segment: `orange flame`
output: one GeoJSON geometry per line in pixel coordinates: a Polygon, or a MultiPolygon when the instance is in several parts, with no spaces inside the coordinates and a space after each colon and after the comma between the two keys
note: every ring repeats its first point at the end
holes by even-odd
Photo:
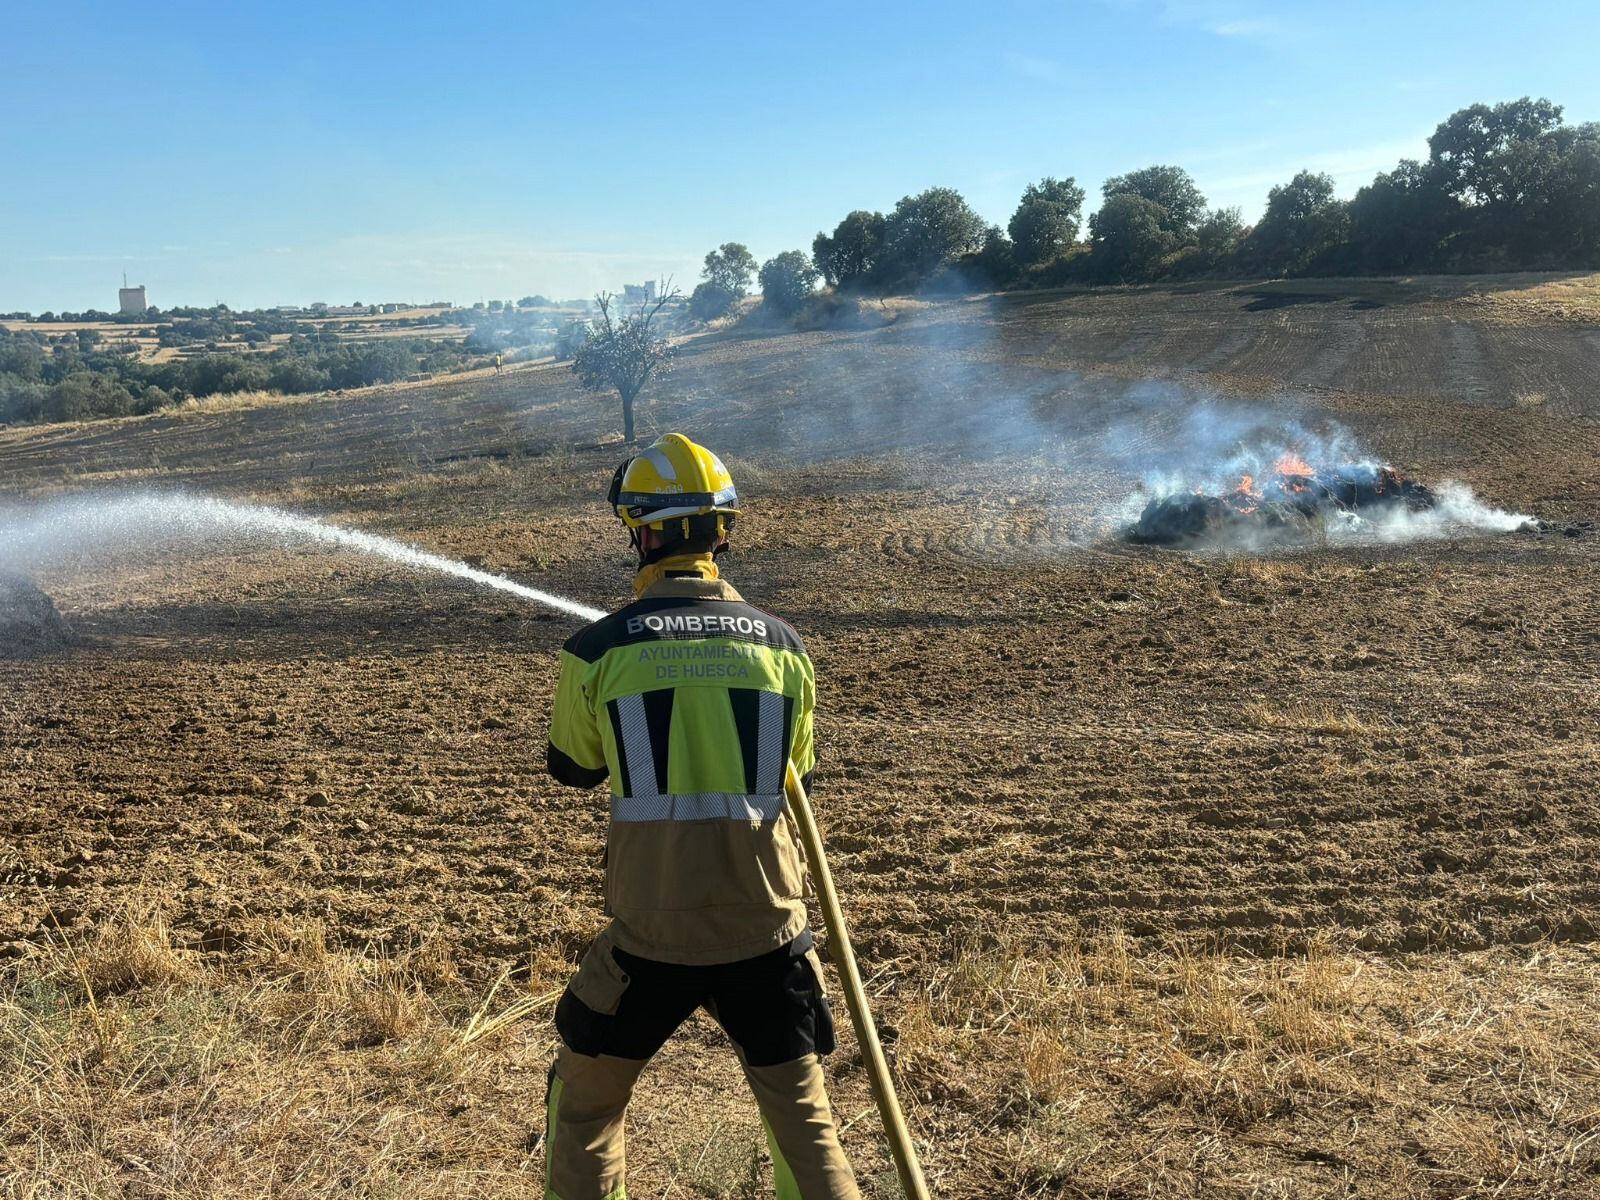
{"type": "Polygon", "coordinates": [[[1256,486],[1253,476],[1245,473],[1229,498],[1236,510],[1243,514],[1254,513],[1262,494],[1256,486]]]}
{"type": "Polygon", "coordinates": [[[1315,476],[1316,472],[1307,462],[1294,451],[1288,451],[1276,463],[1274,469],[1278,476],[1311,478],[1315,476]]]}

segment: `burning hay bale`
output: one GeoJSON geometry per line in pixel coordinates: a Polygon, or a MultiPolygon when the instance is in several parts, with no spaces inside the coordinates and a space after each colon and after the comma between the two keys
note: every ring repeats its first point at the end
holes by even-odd
{"type": "Polygon", "coordinates": [[[1271,474],[1260,480],[1246,473],[1233,488],[1216,495],[1200,491],[1167,494],[1149,501],[1126,537],[1140,544],[1174,544],[1193,541],[1280,541],[1301,539],[1332,522],[1355,524],[1365,520],[1432,510],[1438,502],[1434,493],[1424,485],[1404,478],[1388,465],[1352,464],[1318,469],[1291,452],[1278,459],[1271,474]]]}
{"type": "Polygon", "coordinates": [[[27,658],[68,647],[76,643],[76,637],[50,597],[27,577],[0,573],[0,658],[27,658]]]}

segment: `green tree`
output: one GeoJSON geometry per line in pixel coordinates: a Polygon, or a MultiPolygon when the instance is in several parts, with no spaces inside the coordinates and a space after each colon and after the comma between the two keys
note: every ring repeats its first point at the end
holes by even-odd
{"type": "Polygon", "coordinates": [[[886,219],[884,245],[877,273],[887,285],[915,284],[941,267],[981,249],[986,225],[955,189],[934,186],[915,196],[903,197],[886,219]]]}
{"type": "Polygon", "coordinates": [[[849,287],[870,277],[882,253],[887,219],[881,213],[857,210],[850,213],[836,226],[832,236],[819,232],[813,242],[812,251],[813,262],[828,285],[837,288],[849,287]]]}
{"type": "Polygon", "coordinates": [[[1258,267],[1274,275],[1297,275],[1312,269],[1320,258],[1329,253],[1345,239],[1349,226],[1349,205],[1334,198],[1334,183],[1330,175],[1301,171],[1287,184],[1270,189],[1265,213],[1250,235],[1246,253],[1258,267]]]}
{"type": "Polygon", "coordinates": [[[584,386],[595,391],[615,390],[621,402],[625,441],[630,445],[635,442],[634,404],[637,397],[654,374],[666,369],[673,355],[672,346],[656,327],[656,320],[664,307],[679,295],[669,281],[654,302],[641,305],[636,313],[618,316],[612,314],[614,298],[606,293],[596,296],[599,318],[573,357],[572,369],[584,386]]]}
{"type": "Polygon", "coordinates": [[[298,356],[281,356],[274,353],[267,386],[269,390],[289,394],[297,394],[326,390],[332,385],[328,371],[319,365],[298,356]]]}
{"type": "Polygon", "coordinates": [[[48,392],[43,384],[0,373],[0,424],[37,422],[44,419],[48,392]]]}
{"type": "Polygon", "coordinates": [[[1403,159],[1392,172],[1379,173],[1371,184],[1360,189],[1350,204],[1350,257],[1357,269],[1377,271],[1417,271],[1441,265],[1450,239],[1459,227],[1461,208],[1459,201],[1447,191],[1439,171],[1432,165],[1403,159]]]}
{"type": "Polygon", "coordinates": [[[728,293],[736,299],[746,297],[757,264],[747,247],[742,244],[729,242],[705,255],[703,275],[705,282],[728,293]]]}
{"type": "Polygon", "coordinates": [[[1600,266],[1600,123],[1590,123],[1572,128],[1565,142],[1559,163],[1550,179],[1547,227],[1553,243],[1568,260],[1567,265],[1600,266]]]}
{"type": "Polygon", "coordinates": [[[1005,231],[995,224],[986,230],[982,248],[975,257],[974,263],[984,282],[992,286],[1003,287],[1015,281],[1019,274],[1019,265],[1016,247],[1005,231]]]}
{"type": "Polygon", "coordinates": [[[1027,187],[1008,225],[1008,230],[1017,261],[1024,265],[1039,265],[1053,260],[1071,246],[1077,236],[1085,194],[1072,177],[1061,180],[1048,177],[1027,187]]]}
{"type": "Polygon", "coordinates": [[[1174,238],[1163,225],[1168,215],[1160,205],[1144,197],[1129,193],[1117,193],[1109,196],[1098,212],[1091,216],[1089,224],[1092,249],[1092,267],[1097,278],[1111,282],[1134,282],[1152,278],[1162,270],[1164,258],[1173,248],[1174,238]]]}
{"type": "Polygon", "coordinates": [[[1562,123],[1562,108],[1545,99],[1524,98],[1494,105],[1476,104],[1454,113],[1438,126],[1429,140],[1430,160],[1449,192],[1465,205],[1513,206],[1527,199],[1540,179],[1533,147],[1562,123]]]}
{"type": "Polygon", "coordinates": [[[721,285],[708,281],[704,281],[697,285],[691,294],[688,307],[690,315],[697,320],[708,321],[721,317],[730,311],[738,299],[733,292],[721,285]]]}
{"type": "Polygon", "coordinates": [[[791,250],[779,254],[762,265],[760,271],[763,304],[779,314],[788,315],[794,313],[813,292],[821,275],[803,251],[791,250]]]}
{"type": "Polygon", "coordinates": [[[51,387],[45,399],[42,413],[47,420],[68,421],[127,415],[134,410],[134,399],[126,387],[113,376],[82,371],[70,375],[51,387]]]}
{"type": "Polygon", "coordinates": [[[1238,252],[1243,242],[1246,230],[1242,222],[1240,209],[1236,207],[1215,208],[1205,213],[1195,228],[1193,238],[1193,266],[1201,272],[1214,272],[1226,267],[1238,252]]]}
{"type": "Polygon", "coordinates": [[[31,334],[11,334],[0,326],[0,374],[13,375],[26,382],[36,382],[43,377],[44,356],[36,337],[31,334]]]}
{"type": "Polygon", "coordinates": [[[176,401],[163,389],[153,384],[143,387],[133,399],[133,412],[138,415],[145,415],[170,406],[176,401]]]}
{"type": "Polygon", "coordinates": [[[1166,261],[1166,268],[1172,275],[1182,277],[1222,275],[1238,267],[1241,248],[1247,231],[1238,208],[1226,207],[1206,211],[1195,226],[1188,245],[1179,247],[1166,261]]]}
{"type": "Polygon", "coordinates": [[[1188,172],[1178,166],[1155,165],[1111,178],[1103,184],[1102,193],[1105,200],[1121,195],[1139,196],[1162,209],[1161,228],[1180,244],[1187,244],[1205,208],[1205,198],[1188,172]]]}

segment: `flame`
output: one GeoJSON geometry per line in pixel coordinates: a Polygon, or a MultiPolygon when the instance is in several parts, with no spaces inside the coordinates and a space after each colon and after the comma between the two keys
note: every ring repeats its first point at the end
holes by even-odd
{"type": "Polygon", "coordinates": [[[1379,496],[1387,495],[1392,491],[1397,492],[1402,491],[1406,482],[1405,478],[1391,466],[1385,465],[1377,469],[1374,481],[1374,490],[1379,496]]]}
{"type": "Polygon", "coordinates": [[[1262,492],[1257,488],[1253,476],[1244,473],[1239,483],[1227,499],[1241,515],[1256,512],[1262,492]]]}
{"type": "Polygon", "coordinates": [[[1182,510],[1208,522],[1218,515],[1250,520],[1263,513],[1272,524],[1290,525],[1298,517],[1311,517],[1320,511],[1341,510],[1352,512],[1364,505],[1403,503],[1410,510],[1433,507],[1435,499],[1428,489],[1408,483],[1393,466],[1370,463],[1329,464],[1320,472],[1295,450],[1287,450],[1278,457],[1269,473],[1239,474],[1231,484],[1223,483],[1213,493],[1196,484],[1192,491],[1205,502],[1182,510]]]}
{"type": "Polygon", "coordinates": [[[1310,478],[1315,477],[1316,472],[1297,452],[1289,451],[1279,458],[1274,468],[1276,474],[1286,478],[1291,477],[1310,478]]]}
{"type": "Polygon", "coordinates": [[[1275,484],[1284,492],[1296,495],[1303,494],[1309,490],[1311,481],[1316,478],[1316,472],[1296,451],[1286,451],[1274,465],[1275,484]]]}

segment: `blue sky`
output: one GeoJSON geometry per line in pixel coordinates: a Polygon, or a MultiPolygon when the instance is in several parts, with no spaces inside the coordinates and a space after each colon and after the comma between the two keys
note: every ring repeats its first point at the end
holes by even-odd
{"type": "Polygon", "coordinates": [[[1159,161],[1187,166],[1212,200],[1258,215],[1268,188],[1303,167],[1329,171],[1346,195],[1403,156],[1422,156],[1430,130],[1456,107],[1534,93],[1566,105],[1568,121],[1600,120],[1600,5],[1588,0],[1506,2],[1186,0],[799,5],[404,3],[147,4],[11,0],[1,41],[0,311],[112,307],[124,271],[160,305],[512,298],[532,292],[571,297],[670,272],[692,286],[704,251],[725,240],[745,241],[760,258],[808,243],[852,208],[889,209],[900,196],[935,184],[958,187],[986,218],[1004,225],[1024,185],[1042,175],[1075,175],[1096,200],[1103,177],[1159,161]]]}

